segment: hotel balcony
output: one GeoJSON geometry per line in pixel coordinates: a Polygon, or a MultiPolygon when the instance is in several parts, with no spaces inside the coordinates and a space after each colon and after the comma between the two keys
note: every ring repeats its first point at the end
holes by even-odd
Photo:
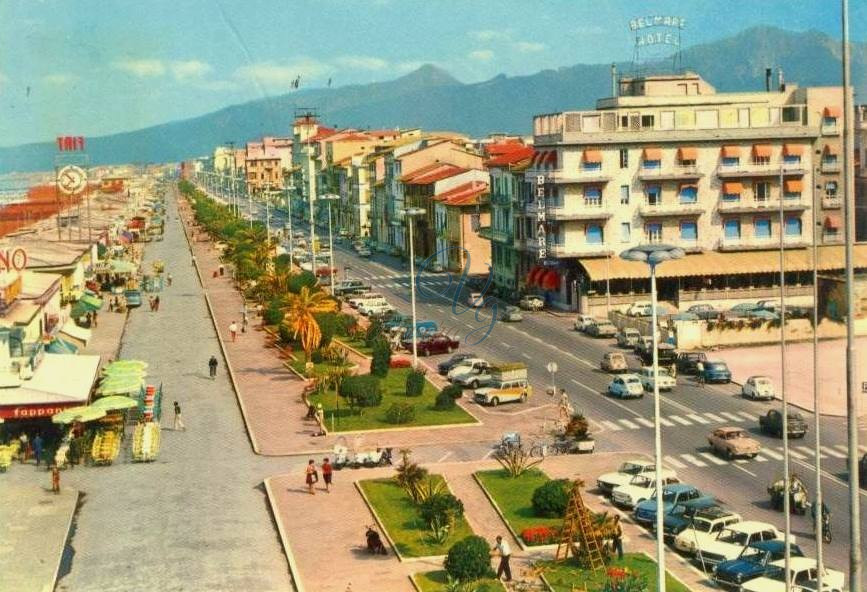
{"type": "Polygon", "coordinates": [[[583,199],[565,206],[548,206],[546,209],[546,216],[548,220],[556,221],[577,220],[596,220],[607,219],[612,216],[612,212],[605,208],[605,203],[601,200],[583,199]]]}
{"type": "Polygon", "coordinates": [[[512,235],[505,231],[498,229],[493,229],[489,226],[479,227],[478,237],[500,243],[512,243],[512,235]]]}
{"type": "Polygon", "coordinates": [[[838,173],[842,171],[840,162],[822,162],[820,166],[821,172],[825,174],[838,173]]]}
{"type": "Polygon", "coordinates": [[[706,210],[705,206],[698,203],[679,203],[649,204],[645,203],[640,205],[639,210],[640,215],[645,218],[699,215],[706,210]]]}
{"type": "Polygon", "coordinates": [[[821,240],[821,244],[842,244],[844,240],[844,233],[841,231],[834,232],[826,230],[822,232],[821,240]]]}
{"type": "Polygon", "coordinates": [[[609,256],[613,255],[613,250],[606,248],[605,243],[592,244],[573,242],[566,244],[547,244],[547,256],[553,258],[566,258],[596,256],[609,256]]]}
{"type": "Polygon", "coordinates": [[[843,205],[843,201],[841,197],[822,197],[822,208],[827,209],[840,209],[843,205]]]}
{"type": "Polygon", "coordinates": [[[644,168],[639,169],[638,178],[643,181],[683,180],[697,180],[705,175],[695,166],[676,166],[674,167],[644,168]]]}
{"type": "Polygon", "coordinates": [[[779,176],[781,173],[785,176],[803,176],[806,171],[805,167],[799,163],[773,164],[756,164],[751,163],[729,166],[720,165],[717,170],[717,176],[720,178],[738,178],[761,177],[779,176]]]}
{"type": "Polygon", "coordinates": [[[533,179],[537,176],[541,175],[545,177],[547,183],[564,184],[580,184],[585,183],[596,184],[607,183],[611,177],[600,170],[576,168],[568,170],[561,169],[551,170],[535,170],[531,169],[525,172],[525,179],[533,179]]]}
{"type": "MultiPolygon", "coordinates": [[[[779,248],[779,236],[775,234],[769,237],[735,237],[729,238],[725,237],[719,240],[718,247],[718,251],[770,250],[779,248]]],[[[811,243],[802,236],[786,236],[784,243],[786,248],[801,248],[806,247],[811,243]]]]}
{"type": "MultiPolygon", "coordinates": [[[[780,203],[778,199],[773,200],[754,200],[720,201],[717,208],[720,213],[749,213],[772,212],[778,212],[780,208],[780,203]]],[[[796,199],[790,200],[784,199],[783,206],[783,211],[802,211],[808,208],[809,204],[804,201],[796,199]]]]}

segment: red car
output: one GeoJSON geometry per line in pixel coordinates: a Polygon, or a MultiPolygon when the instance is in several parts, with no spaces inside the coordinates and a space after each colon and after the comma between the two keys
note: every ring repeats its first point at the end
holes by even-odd
{"type": "MultiPolygon", "coordinates": [[[[419,340],[417,344],[417,351],[420,356],[428,356],[434,354],[452,353],[459,348],[459,342],[445,335],[435,335],[428,338],[419,340]]],[[[403,342],[403,346],[410,351],[412,350],[412,340],[403,342]]]]}

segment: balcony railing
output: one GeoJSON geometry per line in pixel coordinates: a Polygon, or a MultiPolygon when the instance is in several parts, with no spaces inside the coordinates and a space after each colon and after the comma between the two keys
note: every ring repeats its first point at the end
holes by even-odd
{"type": "Polygon", "coordinates": [[[548,256],[558,258],[564,258],[594,255],[602,256],[612,254],[612,251],[606,247],[605,243],[585,243],[553,244],[549,243],[546,248],[548,256]]]}
{"type": "Polygon", "coordinates": [[[646,168],[640,168],[638,174],[638,178],[643,181],[654,180],[676,180],[681,179],[685,180],[692,179],[698,179],[704,176],[695,165],[679,165],[672,167],[646,168]]]}
{"type": "Polygon", "coordinates": [[[511,233],[499,229],[495,229],[489,226],[479,227],[478,233],[479,237],[488,240],[490,240],[501,243],[511,243],[512,239],[511,233]]]}
{"type": "MultiPolygon", "coordinates": [[[[723,237],[718,244],[718,249],[722,251],[737,250],[759,250],[772,249],[778,247],[779,243],[779,235],[774,234],[769,237],[723,237]]],[[[784,241],[785,246],[789,248],[802,247],[807,246],[808,242],[802,235],[795,235],[793,236],[785,236],[784,241]]]]}
{"type": "Polygon", "coordinates": [[[822,173],[839,173],[841,170],[841,164],[838,162],[825,162],[823,161],[820,166],[822,173]]]}
{"type": "Polygon", "coordinates": [[[782,163],[778,162],[765,164],[748,163],[733,165],[720,165],[717,170],[717,176],[721,178],[732,178],[755,177],[776,176],[781,173],[785,176],[801,176],[805,174],[805,167],[800,163],[782,163]]]}
{"type": "MultiPolygon", "coordinates": [[[[741,213],[768,212],[779,211],[780,207],[780,202],[777,198],[773,200],[747,200],[729,201],[723,200],[718,203],[718,211],[724,213],[741,213]]],[[[783,211],[800,211],[805,210],[809,204],[799,199],[783,199],[783,211]]]]}
{"type": "Polygon", "coordinates": [[[839,231],[835,232],[830,232],[826,230],[822,234],[822,244],[838,244],[843,242],[844,237],[843,233],[839,231]]]}
{"type": "Polygon", "coordinates": [[[644,203],[640,205],[639,210],[640,214],[644,217],[659,217],[689,215],[698,215],[704,212],[706,208],[702,205],[697,203],[662,203],[652,204],[644,203]]]}
{"type": "Polygon", "coordinates": [[[548,206],[546,209],[546,215],[549,220],[579,220],[606,219],[612,217],[612,212],[606,210],[604,200],[591,198],[586,198],[576,203],[572,203],[567,206],[548,206]]]}
{"type": "Polygon", "coordinates": [[[579,168],[575,169],[538,170],[530,169],[525,174],[525,179],[532,179],[539,175],[545,175],[546,182],[559,184],[600,183],[607,183],[610,179],[610,175],[603,173],[603,171],[598,169],[586,169],[579,168]]]}
{"type": "Polygon", "coordinates": [[[830,197],[826,196],[822,198],[822,207],[826,209],[838,209],[842,207],[843,201],[841,197],[830,197]]]}

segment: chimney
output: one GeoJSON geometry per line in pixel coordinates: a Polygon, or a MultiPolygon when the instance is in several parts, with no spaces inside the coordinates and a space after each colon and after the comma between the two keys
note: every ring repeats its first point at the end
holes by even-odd
{"type": "Polygon", "coordinates": [[[780,92],[784,92],[786,87],[785,86],[783,71],[782,67],[778,67],[778,80],[779,90],[780,92]]]}
{"type": "Polygon", "coordinates": [[[772,73],[772,69],[770,68],[766,68],[765,71],[765,76],[766,92],[770,92],[771,79],[772,73]]]}
{"type": "Polygon", "coordinates": [[[616,98],[618,94],[617,89],[617,71],[616,64],[612,62],[611,67],[611,86],[612,92],[611,97],[616,98]]]}

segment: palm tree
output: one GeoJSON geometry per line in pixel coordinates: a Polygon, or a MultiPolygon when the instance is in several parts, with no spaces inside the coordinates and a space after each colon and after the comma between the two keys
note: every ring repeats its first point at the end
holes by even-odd
{"type": "Polygon", "coordinates": [[[284,269],[270,268],[256,288],[256,294],[258,299],[263,302],[270,301],[277,297],[282,297],[290,293],[289,286],[293,273],[288,269],[284,269]]]}
{"type": "Polygon", "coordinates": [[[288,294],[284,299],[284,304],[283,308],[285,315],[283,323],[293,334],[293,338],[300,338],[301,344],[309,362],[313,350],[320,344],[322,336],[319,326],[315,318],[316,314],[335,311],[338,304],[324,292],[319,290],[314,291],[304,286],[298,294],[288,294]]]}

